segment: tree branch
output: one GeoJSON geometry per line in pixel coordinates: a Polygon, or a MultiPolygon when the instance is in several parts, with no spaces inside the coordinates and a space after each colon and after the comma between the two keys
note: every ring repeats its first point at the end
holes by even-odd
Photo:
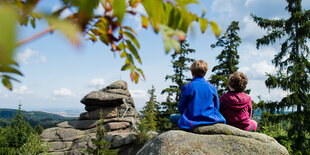
{"type": "Polygon", "coordinates": [[[25,39],[18,42],[17,45],[18,46],[22,45],[34,40],[39,38],[48,33],[53,31],[55,29],[51,27],[47,29],[34,35],[30,37],[25,39]]]}

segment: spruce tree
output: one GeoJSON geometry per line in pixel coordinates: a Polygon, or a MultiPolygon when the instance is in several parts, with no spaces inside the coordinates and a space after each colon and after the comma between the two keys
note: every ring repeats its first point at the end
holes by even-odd
{"type": "Polygon", "coordinates": [[[180,100],[181,94],[181,87],[187,83],[192,79],[184,74],[189,71],[189,63],[193,62],[195,60],[187,56],[191,53],[193,53],[196,51],[193,49],[189,48],[189,44],[186,40],[180,44],[181,48],[180,53],[171,55],[172,59],[171,63],[172,63],[173,70],[174,74],[172,75],[167,75],[164,80],[169,80],[173,83],[169,87],[163,90],[162,90],[161,94],[166,94],[167,96],[166,101],[161,103],[160,106],[161,109],[159,117],[159,130],[162,131],[168,130],[171,126],[168,119],[170,115],[174,113],[178,113],[178,104],[180,100]]]}
{"type": "Polygon", "coordinates": [[[149,91],[148,89],[148,94],[150,95],[150,99],[149,100],[143,108],[144,109],[140,112],[144,115],[142,115],[145,120],[146,126],[146,130],[149,130],[156,131],[157,122],[156,121],[156,116],[159,110],[159,103],[160,102],[156,101],[155,88],[153,85],[152,87],[149,91]]]}
{"type": "Polygon", "coordinates": [[[286,8],[290,15],[289,19],[266,19],[252,15],[253,19],[258,25],[260,27],[268,30],[268,34],[257,40],[257,48],[263,45],[269,45],[277,42],[281,42],[281,49],[275,56],[272,62],[278,70],[275,74],[267,74],[267,79],[264,84],[270,89],[279,88],[289,93],[278,102],[269,102],[269,105],[261,105],[261,109],[268,108],[274,108],[274,110],[267,109],[270,113],[269,117],[272,116],[271,122],[275,123],[285,120],[291,125],[288,131],[288,137],[292,144],[293,154],[310,154],[309,131],[310,131],[309,120],[309,113],[310,97],[309,93],[310,85],[310,76],[309,47],[307,46],[310,36],[310,10],[302,10],[301,0],[287,0],[288,4],[286,8]],[[291,109],[291,112],[287,113],[282,112],[286,109],[291,109]],[[270,114],[277,110],[281,114],[270,114]]]}
{"type": "Polygon", "coordinates": [[[237,21],[233,21],[228,27],[226,31],[223,35],[224,36],[220,37],[216,43],[211,45],[212,48],[219,47],[223,48],[220,55],[217,56],[216,59],[218,61],[218,65],[214,66],[212,70],[213,74],[210,78],[210,83],[214,84],[217,88],[219,96],[221,96],[224,92],[228,91],[228,87],[227,83],[229,75],[237,71],[239,62],[238,60],[239,58],[238,51],[237,49],[241,42],[241,40],[237,33],[240,29],[237,21]]]}
{"type": "Polygon", "coordinates": [[[196,51],[193,49],[189,48],[189,43],[186,42],[188,41],[185,41],[181,43],[181,49],[179,54],[175,54],[171,55],[172,59],[171,63],[172,63],[173,70],[174,74],[172,75],[167,75],[164,80],[170,80],[173,84],[168,87],[161,92],[163,94],[168,94],[167,101],[169,100],[169,102],[163,104],[167,108],[169,108],[167,110],[173,113],[177,113],[179,111],[177,110],[179,99],[180,101],[181,93],[181,87],[187,83],[192,79],[184,74],[188,71],[189,71],[189,63],[193,62],[195,60],[186,56],[191,53],[193,53],[196,51]],[[172,100],[168,99],[171,98],[168,96],[174,96],[172,100]]]}

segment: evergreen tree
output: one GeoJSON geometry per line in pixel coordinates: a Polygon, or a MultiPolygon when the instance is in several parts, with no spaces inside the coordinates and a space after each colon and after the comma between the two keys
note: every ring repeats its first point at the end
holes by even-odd
{"type": "Polygon", "coordinates": [[[271,115],[273,119],[271,121],[274,123],[284,120],[288,121],[291,126],[288,131],[288,138],[292,143],[292,147],[294,154],[310,154],[309,131],[310,131],[309,118],[310,92],[309,94],[310,84],[310,76],[309,47],[306,45],[310,37],[310,10],[302,10],[301,0],[287,0],[288,5],[286,8],[290,15],[289,19],[274,19],[272,20],[259,17],[252,15],[253,19],[260,27],[268,30],[268,34],[257,40],[257,48],[263,45],[268,45],[273,44],[277,41],[281,41],[281,51],[275,55],[275,57],[272,62],[278,70],[276,74],[267,74],[268,79],[264,82],[269,89],[279,88],[289,93],[278,102],[268,103],[271,105],[260,105],[262,109],[270,107],[276,109],[271,111],[277,110],[280,114],[271,115]],[[289,113],[283,113],[284,109],[288,108],[293,110],[289,113]]]}
{"type": "Polygon", "coordinates": [[[196,50],[189,48],[189,43],[186,42],[188,41],[185,41],[181,43],[181,49],[179,54],[175,54],[171,55],[172,59],[171,63],[172,63],[173,70],[174,74],[172,75],[168,75],[164,78],[167,80],[171,80],[172,84],[167,88],[163,90],[162,90],[161,94],[167,94],[167,96],[166,101],[161,103],[160,106],[161,109],[158,117],[159,119],[159,129],[160,131],[164,131],[170,129],[172,125],[169,121],[168,119],[170,115],[174,113],[178,113],[178,105],[181,95],[181,87],[187,83],[191,80],[189,77],[184,74],[189,71],[189,64],[187,63],[190,63],[194,61],[194,59],[188,57],[188,54],[196,52],[194,51],[196,50]]]}
{"type": "Polygon", "coordinates": [[[167,96],[167,102],[163,102],[164,109],[172,113],[176,113],[179,111],[177,110],[179,99],[180,101],[181,93],[181,87],[187,83],[191,80],[188,76],[185,75],[186,72],[189,71],[188,63],[190,63],[194,61],[194,59],[190,58],[187,57],[188,54],[196,52],[194,51],[196,50],[189,48],[189,43],[186,42],[188,41],[185,41],[181,43],[181,49],[179,54],[175,54],[171,55],[172,59],[171,63],[172,63],[173,70],[174,74],[172,75],[167,75],[164,80],[170,80],[173,84],[169,86],[170,87],[165,89],[160,93],[169,95],[167,96]],[[174,96],[173,98],[171,97],[174,96]]]}
{"type": "Polygon", "coordinates": [[[219,96],[221,96],[224,92],[228,91],[228,87],[227,83],[229,75],[237,71],[239,62],[238,60],[239,58],[238,51],[237,49],[241,42],[241,40],[237,33],[240,29],[237,21],[233,21],[228,27],[226,31],[222,37],[220,37],[216,43],[211,45],[212,48],[219,47],[223,48],[221,54],[216,57],[216,59],[219,63],[218,65],[214,66],[212,70],[213,74],[210,79],[210,83],[214,84],[217,88],[219,96]]]}
{"type": "Polygon", "coordinates": [[[0,154],[39,154],[47,151],[47,147],[41,140],[41,138],[39,134],[32,128],[30,124],[23,119],[22,111],[21,109],[21,105],[19,105],[19,109],[17,114],[14,118],[12,123],[8,126],[0,131],[0,154]]]}
{"type": "Polygon", "coordinates": [[[146,104],[141,112],[143,115],[143,119],[145,119],[146,126],[146,130],[149,130],[156,131],[156,127],[157,125],[156,120],[156,116],[159,110],[159,102],[156,101],[155,88],[153,85],[152,87],[149,91],[148,89],[148,93],[150,96],[150,98],[148,102],[146,102],[146,104]]]}

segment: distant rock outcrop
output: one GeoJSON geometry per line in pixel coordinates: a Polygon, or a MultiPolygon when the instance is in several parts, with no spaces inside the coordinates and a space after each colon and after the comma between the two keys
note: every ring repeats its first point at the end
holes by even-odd
{"type": "Polygon", "coordinates": [[[154,154],[168,154],[172,155],[185,154],[199,154],[213,155],[232,154],[257,154],[280,155],[287,155],[289,154],[285,147],[281,145],[274,139],[266,135],[258,133],[245,131],[239,129],[228,125],[222,124],[214,124],[216,125],[197,127],[199,128],[194,129],[193,133],[180,130],[173,130],[163,133],[149,141],[148,143],[144,145],[142,149],[138,151],[137,155],[154,154]]]}
{"type": "Polygon", "coordinates": [[[77,121],[69,122],[64,122],[57,125],[57,127],[51,128],[44,130],[41,136],[43,140],[49,143],[50,149],[47,151],[52,154],[82,154],[83,150],[89,147],[94,149],[95,145],[91,142],[91,138],[96,138],[96,126],[99,122],[99,118],[104,118],[104,127],[107,131],[106,141],[111,143],[111,148],[120,150],[119,154],[135,154],[140,147],[134,144],[137,138],[137,135],[135,131],[136,125],[140,123],[138,118],[139,114],[135,108],[134,101],[129,92],[127,84],[125,81],[119,80],[100,90],[91,92],[84,97],[81,101],[85,106],[86,112],[82,113],[77,121]]]}

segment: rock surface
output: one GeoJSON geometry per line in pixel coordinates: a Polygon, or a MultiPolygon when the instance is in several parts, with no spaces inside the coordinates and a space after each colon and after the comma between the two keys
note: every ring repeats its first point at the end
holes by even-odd
{"type": "Polygon", "coordinates": [[[138,120],[139,115],[134,105],[134,101],[131,96],[127,87],[127,82],[119,80],[100,90],[91,92],[84,97],[81,101],[85,106],[87,112],[81,113],[79,118],[77,121],[69,122],[63,122],[57,125],[57,127],[44,130],[41,136],[44,142],[48,142],[50,147],[48,151],[49,154],[85,154],[84,151],[87,148],[92,148],[97,147],[92,143],[91,139],[96,137],[96,126],[100,123],[99,118],[104,118],[103,125],[106,132],[105,140],[110,143],[112,149],[119,149],[119,154],[134,154],[143,146],[134,144],[137,139],[137,134],[135,133],[136,125],[140,123],[139,118],[138,120]]]}
{"type": "Polygon", "coordinates": [[[228,125],[220,124],[214,124],[216,125],[199,127],[193,131],[196,133],[194,133],[178,130],[172,130],[159,135],[148,142],[142,149],[138,151],[137,155],[154,154],[171,154],[169,155],[178,154],[206,154],[210,155],[227,154],[249,154],[288,155],[288,151],[274,139],[270,137],[263,134],[244,131],[228,125]]]}

